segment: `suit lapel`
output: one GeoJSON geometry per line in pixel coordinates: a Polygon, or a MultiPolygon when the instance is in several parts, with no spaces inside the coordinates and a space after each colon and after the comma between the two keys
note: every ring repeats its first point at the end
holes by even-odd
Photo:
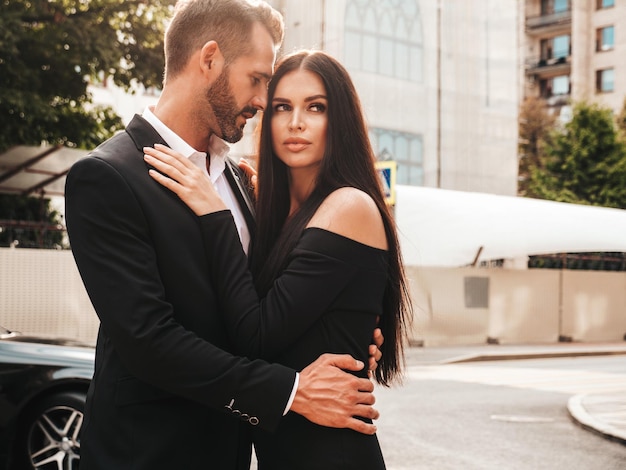
{"type": "Polygon", "coordinates": [[[251,240],[254,240],[256,229],[254,205],[250,197],[248,190],[243,184],[241,175],[239,169],[234,167],[234,163],[227,157],[224,173],[236,197],[247,225],[250,232],[251,240]]]}
{"type": "Polygon", "coordinates": [[[143,147],[152,146],[156,143],[160,143],[167,146],[167,144],[154,128],[140,115],[135,115],[127,126],[126,131],[134,142],[138,150],[143,154],[143,147]]]}
{"type": "MultiPolygon", "coordinates": [[[[224,173],[240,207],[250,233],[251,241],[253,241],[256,233],[255,213],[254,204],[247,189],[242,180],[241,170],[230,159],[226,157],[224,173]]],[[[148,146],[152,146],[156,143],[161,143],[167,145],[163,139],[149,123],[141,116],[135,115],[126,128],[126,131],[133,140],[139,151],[143,153],[143,147],[148,146]]]]}

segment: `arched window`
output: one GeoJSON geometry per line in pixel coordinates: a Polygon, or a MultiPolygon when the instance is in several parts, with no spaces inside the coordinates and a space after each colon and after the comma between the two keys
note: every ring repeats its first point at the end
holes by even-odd
{"type": "Polygon", "coordinates": [[[416,0],[348,0],[346,5],[345,28],[345,63],[349,69],[359,70],[416,82],[423,82],[423,45],[421,19],[416,0]]]}
{"type": "Polygon", "coordinates": [[[398,164],[396,180],[397,184],[420,186],[424,184],[423,165],[423,143],[420,135],[379,128],[371,128],[369,131],[372,145],[377,156],[378,160],[393,160],[398,164]]]}

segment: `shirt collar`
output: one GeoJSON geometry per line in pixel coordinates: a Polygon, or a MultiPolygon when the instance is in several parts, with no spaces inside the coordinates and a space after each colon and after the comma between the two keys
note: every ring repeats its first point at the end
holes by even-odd
{"type": "MultiPolygon", "coordinates": [[[[151,107],[147,107],[141,116],[150,123],[172,149],[193,160],[205,159],[208,153],[198,151],[192,147],[173,131],[162,122],[152,111],[151,107]]],[[[210,161],[210,177],[213,182],[222,174],[225,168],[225,160],[231,147],[226,142],[215,135],[211,135],[209,142],[208,151],[211,156],[210,161]]]]}
{"type": "Polygon", "coordinates": [[[224,172],[227,156],[230,149],[229,145],[215,135],[211,135],[209,143],[210,167],[210,177],[213,182],[224,172]]]}
{"type": "Polygon", "coordinates": [[[166,142],[170,148],[182,154],[188,158],[197,153],[206,155],[206,152],[199,152],[192,147],[167,126],[153,113],[151,108],[147,107],[141,116],[150,123],[166,142]]]}

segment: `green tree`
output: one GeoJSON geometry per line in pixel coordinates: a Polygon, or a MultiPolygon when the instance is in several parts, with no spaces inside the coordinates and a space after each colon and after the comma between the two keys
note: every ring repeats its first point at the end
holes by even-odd
{"type": "Polygon", "coordinates": [[[518,195],[527,197],[529,189],[530,175],[535,168],[543,169],[543,164],[546,144],[549,142],[551,133],[555,130],[556,122],[556,116],[550,113],[544,99],[529,97],[525,99],[520,108],[519,123],[519,142],[518,195]]]}
{"type": "MultiPolygon", "coordinates": [[[[128,90],[134,82],[149,87],[160,87],[163,68],[163,36],[166,18],[170,15],[174,0],[26,0],[0,0],[0,153],[15,145],[39,145],[43,143],[81,148],[92,148],[123,127],[121,120],[110,108],[97,107],[92,104],[88,84],[106,79],[128,90]]],[[[54,246],[60,244],[62,234],[54,229],[59,223],[60,216],[51,208],[49,199],[5,195],[0,198],[0,246],[18,240],[20,246],[54,246]]]]}
{"type": "Polygon", "coordinates": [[[15,246],[26,248],[64,248],[64,235],[61,214],[52,208],[49,199],[33,197],[0,194],[0,247],[15,246]]]}
{"type": "Polygon", "coordinates": [[[87,89],[88,84],[100,74],[111,77],[116,84],[127,88],[133,80],[148,86],[160,86],[163,64],[162,39],[166,16],[171,8],[172,0],[142,1],[110,0],[0,0],[0,151],[16,144],[38,144],[42,142],[87,148],[92,147],[121,127],[120,119],[110,110],[90,106],[91,98],[87,89]]]}
{"type": "Polygon", "coordinates": [[[618,128],[620,132],[621,138],[624,139],[626,138],[626,98],[623,103],[622,108],[620,112],[616,118],[616,123],[618,128]]]}
{"type": "Polygon", "coordinates": [[[555,131],[551,139],[546,146],[542,166],[538,166],[532,170],[528,187],[528,196],[558,201],[618,208],[626,208],[626,148],[617,129],[612,111],[595,104],[579,103],[574,107],[572,120],[565,125],[564,129],[555,131]]]}

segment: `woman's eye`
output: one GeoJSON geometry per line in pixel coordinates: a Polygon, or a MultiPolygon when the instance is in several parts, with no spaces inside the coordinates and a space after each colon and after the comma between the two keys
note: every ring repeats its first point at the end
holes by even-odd
{"type": "Polygon", "coordinates": [[[315,112],[323,112],[326,110],[326,106],[324,104],[318,103],[313,103],[315,104],[311,104],[310,109],[315,112]]]}
{"type": "Polygon", "coordinates": [[[287,111],[289,110],[289,106],[286,104],[281,103],[274,106],[274,111],[277,112],[287,111]]]}

